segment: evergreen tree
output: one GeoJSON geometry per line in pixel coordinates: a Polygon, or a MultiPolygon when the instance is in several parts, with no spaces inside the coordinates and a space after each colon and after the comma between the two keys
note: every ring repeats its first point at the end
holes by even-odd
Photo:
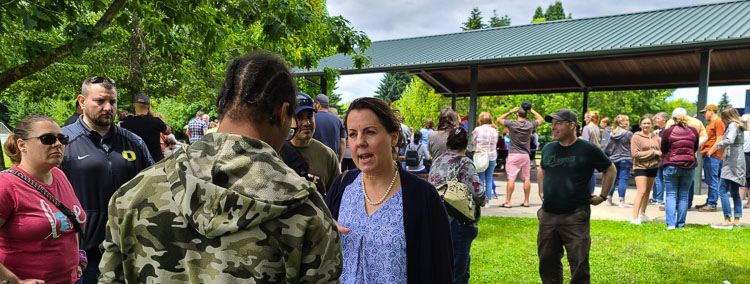
{"type": "Polygon", "coordinates": [[[535,11],[534,16],[533,15],[532,21],[538,19],[543,19],[545,16],[543,12],[543,10],[541,6],[538,6],[535,11]]]}
{"type": "Polygon", "coordinates": [[[552,21],[557,20],[566,19],[566,16],[564,10],[560,1],[556,1],[554,4],[550,4],[550,5],[546,11],[544,17],[547,21],[552,21]]]}
{"type": "Polygon", "coordinates": [[[398,72],[394,73],[388,73],[381,79],[380,84],[376,92],[376,97],[386,100],[396,101],[400,99],[403,92],[407,85],[411,82],[413,75],[406,72],[398,72]]]}
{"type": "Polygon", "coordinates": [[[463,25],[462,30],[466,31],[471,30],[482,29],[486,27],[486,25],[482,22],[482,18],[481,13],[477,7],[474,7],[471,12],[469,17],[466,22],[462,23],[463,25]]]}
{"type": "Polygon", "coordinates": [[[507,14],[502,17],[498,17],[496,10],[493,10],[493,15],[490,19],[489,23],[489,27],[493,28],[496,27],[508,26],[511,24],[511,20],[507,14]]]}
{"type": "Polygon", "coordinates": [[[722,94],[722,95],[718,105],[718,109],[720,109],[716,112],[719,113],[727,106],[731,106],[731,105],[730,101],[726,92],[722,94]]]}

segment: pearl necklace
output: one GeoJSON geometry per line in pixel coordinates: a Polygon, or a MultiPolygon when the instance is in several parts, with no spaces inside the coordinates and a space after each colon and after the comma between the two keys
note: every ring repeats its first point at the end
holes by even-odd
{"type": "Polygon", "coordinates": [[[398,176],[398,168],[395,169],[394,175],[390,184],[387,190],[380,200],[376,202],[372,202],[367,195],[365,188],[364,179],[363,177],[361,180],[361,184],[363,189],[363,193],[365,197],[367,203],[373,206],[376,206],[382,203],[385,199],[389,193],[391,191],[394,184],[397,176],[398,176]]]}

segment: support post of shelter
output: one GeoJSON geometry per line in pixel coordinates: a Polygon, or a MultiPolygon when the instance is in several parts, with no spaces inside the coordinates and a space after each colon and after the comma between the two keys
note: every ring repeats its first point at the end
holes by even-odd
{"type": "Polygon", "coordinates": [[[452,103],[452,108],[455,112],[456,110],[456,103],[457,99],[456,95],[453,95],[451,99],[452,103]]]}
{"type": "MultiPolygon", "coordinates": [[[[588,112],[589,98],[589,89],[585,88],[583,93],[582,114],[582,116],[586,116],[584,115],[588,112]]],[[[583,120],[580,122],[583,123],[583,120]]]]}
{"type": "Polygon", "coordinates": [[[2,170],[6,169],[5,160],[4,158],[3,147],[0,147],[0,170],[2,170]]]}
{"type": "MultiPolygon", "coordinates": [[[[710,68],[710,61],[711,49],[701,51],[700,60],[699,82],[697,108],[698,112],[706,107],[707,101],[707,92],[709,80],[710,68]]],[[[694,194],[703,194],[701,179],[701,170],[703,166],[702,156],[697,160],[698,162],[694,176],[694,194]]],[[[705,118],[703,114],[699,112],[698,114],[698,118],[705,123],[705,118]]]]}
{"type": "MultiPolygon", "coordinates": [[[[324,74],[320,76],[320,93],[326,95],[327,95],[327,79],[325,74],[324,74]]],[[[315,96],[311,94],[313,97],[314,98],[315,96]]]]}
{"type": "MultiPolygon", "coordinates": [[[[746,90],[745,103],[744,110],[744,114],[750,114],[750,90],[746,90]]],[[[748,186],[750,186],[749,184],[748,186]]]]}
{"type": "Polygon", "coordinates": [[[478,86],[478,69],[477,65],[470,65],[470,98],[469,121],[469,132],[473,131],[476,121],[477,102],[478,86]]]}

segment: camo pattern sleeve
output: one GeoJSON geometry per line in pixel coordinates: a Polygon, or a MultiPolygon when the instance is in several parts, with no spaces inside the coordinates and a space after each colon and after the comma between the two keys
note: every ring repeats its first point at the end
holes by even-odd
{"type": "Polygon", "coordinates": [[[110,201],[106,237],[102,245],[104,252],[100,267],[101,272],[100,283],[121,283],[126,282],[149,283],[338,283],[342,268],[342,255],[340,239],[330,214],[314,184],[300,177],[285,165],[270,146],[258,140],[231,134],[211,133],[195,144],[181,149],[140,174],[120,188],[110,201]]]}

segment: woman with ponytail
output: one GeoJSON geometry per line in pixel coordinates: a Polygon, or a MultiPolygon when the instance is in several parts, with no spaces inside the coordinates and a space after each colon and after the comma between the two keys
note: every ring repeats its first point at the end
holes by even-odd
{"type": "Polygon", "coordinates": [[[11,283],[74,283],[80,278],[82,270],[86,264],[86,255],[79,254],[77,235],[86,220],[86,216],[67,178],[57,166],[62,162],[65,145],[69,142],[67,137],[56,122],[48,117],[39,115],[30,115],[19,121],[11,135],[5,140],[4,149],[15,166],[0,173],[0,279],[7,279],[11,283]]]}

